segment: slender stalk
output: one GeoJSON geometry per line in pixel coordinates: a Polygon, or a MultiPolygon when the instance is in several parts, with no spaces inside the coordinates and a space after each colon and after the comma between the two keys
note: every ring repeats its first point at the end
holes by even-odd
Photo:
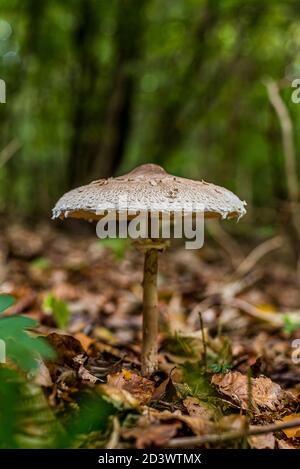
{"type": "MultiPolygon", "coordinates": [[[[167,446],[169,448],[185,448],[196,447],[203,444],[210,443],[217,443],[242,438],[244,434],[244,431],[236,430],[232,430],[230,431],[224,432],[217,434],[212,434],[188,437],[184,437],[176,438],[170,440],[167,446]]],[[[284,429],[293,428],[300,426],[300,417],[286,422],[272,423],[272,424],[252,426],[249,427],[248,436],[259,435],[280,431],[284,429]]]]}
{"type": "Polygon", "coordinates": [[[151,375],[157,368],[157,337],[158,331],[157,286],[158,256],[158,250],[149,248],[145,253],[144,272],[144,277],[143,286],[144,290],[143,305],[143,334],[142,357],[142,373],[145,377],[151,375]]]}
{"type": "Polygon", "coordinates": [[[202,314],[203,313],[199,312],[199,316],[201,333],[202,338],[203,350],[203,359],[206,372],[207,370],[207,350],[205,337],[203,321],[202,314]]]}

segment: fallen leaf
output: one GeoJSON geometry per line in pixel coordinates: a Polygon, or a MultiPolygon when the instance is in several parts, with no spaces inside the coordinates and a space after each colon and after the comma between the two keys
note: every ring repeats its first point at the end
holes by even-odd
{"type": "MultiPolygon", "coordinates": [[[[289,438],[291,438],[300,437],[300,426],[297,426],[299,427],[284,429],[282,430],[285,435],[289,438]]],[[[300,413],[296,413],[298,414],[293,414],[283,417],[282,420],[283,422],[287,422],[291,421],[295,419],[299,419],[300,417],[300,413]]]]}
{"type": "Polygon", "coordinates": [[[172,438],[176,435],[177,431],[181,426],[181,422],[175,422],[167,424],[156,424],[143,427],[145,428],[138,427],[131,429],[123,431],[123,437],[126,439],[135,439],[136,443],[135,444],[136,448],[141,449],[149,447],[165,447],[171,438],[172,438]]]}
{"type": "MultiPolygon", "coordinates": [[[[287,395],[279,385],[273,382],[267,377],[262,376],[257,378],[251,378],[251,404],[255,413],[260,413],[261,410],[277,410],[283,408],[287,395]]],[[[248,377],[236,371],[234,372],[229,371],[225,374],[215,374],[212,378],[212,383],[217,386],[220,392],[230,397],[235,402],[239,404],[242,409],[247,410],[249,406],[248,401],[248,377]]]]}
{"type": "Polygon", "coordinates": [[[139,407],[139,403],[137,399],[129,392],[124,389],[117,388],[117,387],[106,384],[100,384],[96,387],[96,391],[105,399],[119,409],[130,409],[139,407]]]}
{"type": "Polygon", "coordinates": [[[184,415],[178,410],[171,412],[167,410],[161,411],[154,409],[147,408],[145,412],[145,417],[152,422],[159,421],[168,421],[177,420],[182,422],[186,424],[192,431],[196,435],[201,435],[209,433],[213,430],[213,426],[212,422],[204,418],[200,417],[196,417],[184,415]]]}
{"type": "Polygon", "coordinates": [[[87,353],[90,346],[94,343],[95,343],[95,340],[85,334],[81,332],[79,332],[74,335],[74,336],[80,343],[85,352],[87,353]]]}
{"type": "Polygon", "coordinates": [[[245,417],[244,415],[234,414],[230,414],[232,415],[227,415],[222,417],[218,422],[218,428],[222,431],[234,431],[241,432],[241,433],[245,431],[247,422],[245,417]]]}
{"type": "Polygon", "coordinates": [[[214,411],[211,409],[206,405],[202,404],[199,400],[199,399],[192,397],[187,397],[187,398],[183,400],[183,403],[188,412],[189,415],[193,417],[199,417],[203,418],[207,420],[211,420],[214,416],[214,411]]]}
{"type": "Polygon", "coordinates": [[[117,388],[125,390],[131,394],[139,403],[143,405],[148,403],[151,399],[154,391],[154,383],[147,379],[126,369],[123,369],[119,372],[108,376],[108,384],[117,388]]]}
{"type": "Polygon", "coordinates": [[[274,433],[268,433],[266,434],[249,436],[248,438],[248,442],[251,448],[256,449],[274,449],[275,445],[275,438],[273,434],[274,433]]]}
{"type": "Polygon", "coordinates": [[[281,440],[277,439],[276,439],[278,447],[278,449],[298,449],[289,442],[286,441],[282,439],[281,440]]]}
{"type": "Polygon", "coordinates": [[[50,343],[56,352],[57,356],[55,360],[54,360],[56,364],[60,364],[62,365],[66,364],[70,366],[74,366],[74,358],[79,355],[83,355],[85,354],[80,342],[72,336],[64,334],[51,333],[47,337],[48,342],[50,343]]]}
{"type": "Polygon", "coordinates": [[[40,386],[46,387],[50,387],[54,384],[53,383],[49,370],[43,360],[38,360],[38,367],[36,371],[34,379],[34,383],[40,386]]]}

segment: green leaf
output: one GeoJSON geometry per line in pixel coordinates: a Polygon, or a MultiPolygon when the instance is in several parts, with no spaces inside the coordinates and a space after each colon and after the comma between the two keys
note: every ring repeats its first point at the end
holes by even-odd
{"type": "Polygon", "coordinates": [[[15,433],[17,410],[18,403],[20,400],[20,383],[19,385],[20,378],[15,370],[4,367],[0,367],[0,419],[1,423],[0,428],[0,449],[14,448],[17,446],[15,440],[15,433]]]}
{"type": "Polygon", "coordinates": [[[284,328],[284,332],[291,334],[297,330],[300,329],[300,322],[296,320],[293,319],[291,315],[285,314],[283,316],[284,328]]]}
{"type": "Polygon", "coordinates": [[[13,296],[6,294],[0,294],[0,313],[1,313],[10,307],[15,303],[15,299],[13,296]]]}
{"type": "Polygon", "coordinates": [[[0,320],[0,339],[4,341],[6,352],[6,357],[10,359],[22,369],[26,371],[29,371],[37,367],[37,359],[40,355],[45,358],[54,358],[55,355],[52,349],[45,339],[40,337],[33,337],[25,330],[36,326],[37,322],[30,318],[22,316],[17,316],[6,318],[0,320]]]}
{"type": "Polygon", "coordinates": [[[39,257],[35,259],[30,263],[31,267],[35,268],[39,270],[44,270],[48,269],[51,265],[51,263],[48,258],[43,257],[39,257]]]}
{"type": "Polygon", "coordinates": [[[129,240],[127,239],[113,238],[107,238],[100,241],[100,242],[104,247],[110,249],[116,261],[117,260],[122,260],[125,256],[125,254],[129,247],[129,240]]]}
{"type": "Polygon", "coordinates": [[[214,363],[210,365],[209,364],[209,368],[215,373],[226,373],[228,370],[232,368],[232,365],[224,363],[214,363]]]}
{"type": "Polygon", "coordinates": [[[59,328],[64,329],[68,326],[70,319],[70,311],[68,305],[64,301],[57,298],[51,293],[43,300],[42,308],[45,313],[52,314],[59,328]]]}

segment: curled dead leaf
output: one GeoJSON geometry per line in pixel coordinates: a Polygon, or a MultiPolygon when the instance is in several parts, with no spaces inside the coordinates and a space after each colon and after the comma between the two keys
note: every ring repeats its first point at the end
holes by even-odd
{"type": "Polygon", "coordinates": [[[79,355],[85,355],[84,349],[82,348],[81,344],[77,339],[70,335],[64,334],[58,334],[53,332],[47,336],[47,340],[54,349],[56,353],[56,357],[53,363],[63,365],[67,364],[73,368],[75,363],[74,358],[79,355]]]}
{"type": "Polygon", "coordinates": [[[96,384],[99,380],[97,377],[92,374],[91,374],[82,364],[78,370],[78,375],[80,379],[86,382],[88,382],[92,384],[96,384]]]}
{"type": "MultiPolygon", "coordinates": [[[[280,386],[266,377],[262,376],[257,378],[251,378],[251,404],[253,411],[257,414],[264,410],[278,410],[283,408],[288,398],[288,396],[280,386]]],[[[247,410],[249,406],[248,399],[248,377],[236,371],[234,372],[229,371],[225,374],[215,374],[212,378],[212,383],[217,386],[220,392],[228,396],[242,408],[242,409],[247,410]]]]}
{"type": "Polygon", "coordinates": [[[206,434],[212,431],[214,427],[212,422],[204,418],[200,417],[183,415],[179,410],[172,412],[165,410],[161,412],[155,409],[147,408],[145,412],[145,416],[148,420],[152,422],[163,421],[167,421],[169,422],[175,420],[179,421],[183,423],[192,430],[195,435],[201,435],[206,434]]]}
{"type": "Polygon", "coordinates": [[[154,383],[151,381],[131,371],[123,369],[119,372],[108,376],[108,384],[122,390],[124,390],[131,394],[141,405],[147,404],[151,400],[154,390],[154,383]]]}
{"type": "Polygon", "coordinates": [[[168,444],[169,440],[175,436],[177,432],[177,430],[181,427],[181,423],[177,421],[177,422],[159,424],[155,424],[141,428],[142,427],[135,427],[135,428],[123,431],[123,437],[126,439],[135,439],[135,444],[136,448],[141,449],[148,447],[164,447],[168,444]]]}

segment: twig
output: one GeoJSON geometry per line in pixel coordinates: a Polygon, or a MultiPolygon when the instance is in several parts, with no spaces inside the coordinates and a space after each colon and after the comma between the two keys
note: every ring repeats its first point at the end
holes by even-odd
{"type": "Polygon", "coordinates": [[[5,148],[1,150],[0,155],[0,169],[8,162],[21,147],[21,144],[15,139],[12,140],[12,141],[8,143],[8,144],[5,148]]]}
{"type": "MultiPolygon", "coordinates": [[[[185,448],[192,447],[203,444],[208,443],[215,443],[242,438],[244,436],[244,432],[238,431],[228,431],[228,432],[217,434],[213,434],[190,437],[175,438],[170,440],[168,444],[168,448],[185,448]]],[[[250,426],[249,430],[247,434],[249,436],[258,435],[280,431],[284,429],[290,428],[294,428],[300,426],[300,417],[286,422],[275,423],[261,426],[250,426]]]]}
{"type": "Polygon", "coordinates": [[[276,237],[269,239],[261,244],[254,248],[247,257],[243,260],[239,266],[236,271],[237,274],[242,276],[249,272],[257,263],[261,258],[270,252],[281,247],[283,244],[283,240],[281,236],[276,236],[276,237]]]}
{"type": "Polygon", "coordinates": [[[271,79],[267,79],[264,83],[266,87],[269,99],[278,117],[281,127],[283,150],[285,161],[285,166],[289,203],[289,210],[293,226],[298,239],[298,244],[300,241],[300,221],[299,198],[299,189],[297,173],[296,153],[295,150],[293,130],[293,124],[286,105],[280,94],[278,83],[271,79]]]}
{"type": "Polygon", "coordinates": [[[106,445],[107,450],[108,449],[114,449],[118,448],[120,436],[120,430],[121,428],[120,423],[117,417],[115,415],[113,418],[112,432],[106,445]]]}
{"type": "Polygon", "coordinates": [[[249,368],[247,374],[247,393],[248,397],[247,408],[246,420],[245,431],[243,437],[243,448],[247,448],[248,444],[247,445],[247,441],[249,434],[250,426],[250,422],[252,411],[252,379],[251,381],[252,375],[251,368],[249,368]]]}
{"type": "Polygon", "coordinates": [[[199,316],[201,333],[203,346],[203,354],[205,370],[207,370],[207,349],[205,337],[203,321],[202,314],[199,310],[199,316]]]}
{"type": "Polygon", "coordinates": [[[280,123],[282,135],[283,148],[285,159],[287,183],[289,194],[289,198],[291,202],[296,202],[298,199],[298,192],[297,169],[294,142],[292,122],[287,108],[280,94],[278,84],[273,79],[269,79],[264,82],[267,90],[269,99],[278,117],[280,123]]]}
{"type": "Polygon", "coordinates": [[[250,303],[246,301],[239,298],[236,298],[231,301],[230,305],[234,307],[243,311],[251,316],[256,318],[270,323],[277,327],[283,327],[284,325],[284,321],[281,314],[277,313],[273,313],[271,312],[267,314],[263,312],[262,312],[253,305],[250,303]]]}

